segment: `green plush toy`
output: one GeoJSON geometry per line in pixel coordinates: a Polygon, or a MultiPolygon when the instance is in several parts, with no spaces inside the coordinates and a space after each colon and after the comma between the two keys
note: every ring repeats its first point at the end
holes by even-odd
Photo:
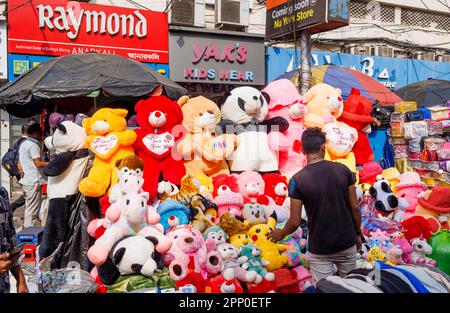
{"type": "Polygon", "coordinates": [[[247,244],[239,248],[240,258],[239,256],[238,261],[241,265],[241,267],[248,271],[256,271],[260,276],[268,281],[273,281],[275,277],[273,273],[267,271],[263,266],[266,266],[261,259],[261,255],[262,253],[260,249],[256,246],[252,244],[247,244]]]}
{"type": "Polygon", "coordinates": [[[430,244],[432,248],[432,253],[430,257],[437,262],[437,267],[444,272],[450,276],[450,230],[441,229],[438,233],[431,236],[430,239],[430,244]]]}

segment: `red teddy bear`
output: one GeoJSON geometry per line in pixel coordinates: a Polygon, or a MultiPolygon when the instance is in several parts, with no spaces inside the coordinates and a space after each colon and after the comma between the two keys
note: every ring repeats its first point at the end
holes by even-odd
{"type": "Polygon", "coordinates": [[[176,143],[183,135],[182,130],[175,127],[181,127],[183,116],[181,109],[177,102],[170,99],[165,96],[152,96],[147,99],[139,101],[135,106],[135,110],[137,114],[137,120],[140,128],[135,130],[137,135],[137,139],[134,145],[136,155],[142,159],[145,165],[144,174],[144,182],[143,189],[149,193],[151,200],[157,196],[158,183],[160,178],[173,184],[180,185],[181,179],[186,173],[185,167],[182,158],[177,152],[176,143]]]}
{"type": "Polygon", "coordinates": [[[374,154],[367,136],[368,130],[370,126],[374,121],[374,117],[370,116],[372,109],[372,103],[369,98],[360,95],[360,89],[352,88],[350,95],[345,102],[343,112],[341,116],[338,120],[357,130],[358,134],[358,139],[353,148],[353,152],[356,159],[356,165],[361,166],[370,161],[374,161],[374,154]]]}
{"type": "Polygon", "coordinates": [[[288,195],[288,188],[287,181],[286,177],[280,174],[276,173],[269,173],[263,175],[263,179],[265,183],[265,195],[273,199],[277,205],[283,205],[288,195]]]}

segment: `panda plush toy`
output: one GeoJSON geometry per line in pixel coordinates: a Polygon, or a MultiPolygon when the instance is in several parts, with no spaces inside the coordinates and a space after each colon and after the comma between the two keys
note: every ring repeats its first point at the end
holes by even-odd
{"type": "Polygon", "coordinates": [[[45,143],[48,149],[53,152],[53,156],[47,167],[44,168],[44,174],[48,177],[47,194],[49,198],[49,202],[48,215],[42,241],[39,247],[39,252],[41,259],[50,256],[56,249],[60,243],[66,241],[66,236],[70,230],[69,221],[71,213],[70,208],[77,200],[78,190],[79,184],[87,168],[89,159],[89,151],[85,146],[86,134],[84,128],[70,121],[65,121],[58,124],[52,136],[46,138],[45,143]]]}
{"type": "Polygon", "coordinates": [[[376,199],[375,205],[375,209],[383,214],[387,215],[394,211],[398,206],[398,200],[393,193],[390,187],[389,182],[380,175],[376,176],[376,181],[373,185],[369,190],[369,194],[376,199]]]}
{"type": "Polygon", "coordinates": [[[103,264],[98,267],[98,272],[101,282],[106,285],[112,285],[120,276],[133,274],[147,277],[151,277],[154,273],[156,269],[161,269],[164,265],[164,261],[162,255],[156,251],[155,247],[159,241],[155,237],[131,236],[126,236],[115,244],[111,250],[109,257],[103,264]]]}
{"type": "Polygon", "coordinates": [[[239,145],[231,156],[229,162],[230,170],[235,173],[246,171],[273,172],[279,170],[278,157],[278,151],[287,151],[289,148],[287,138],[281,133],[286,131],[289,126],[289,122],[285,119],[281,117],[276,117],[266,120],[268,112],[268,105],[267,94],[264,94],[254,88],[245,86],[236,88],[227,94],[227,98],[221,107],[222,119],[221,126],[223,131],[227,133],[234,132],[238,137],[239,145]]]}

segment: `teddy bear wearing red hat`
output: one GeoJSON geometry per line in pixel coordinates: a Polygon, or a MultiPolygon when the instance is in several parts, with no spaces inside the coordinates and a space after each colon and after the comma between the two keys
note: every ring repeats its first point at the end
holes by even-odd
{"type": "Polygon", "coordinates": [[[450,213],[450,188],[446,187],[435,187],[430,190],[427,190],[423,196],[424,197],[419,198],[415,213],[420,216],[424,216],[426,218],[434,218],[438,220],[441,226],[441,229],[450,229],[449,225],[450,213]]]}
{"type": "Polygon", "coordinates": [[[370,131],[370,125],[375,121],[374,117],[370,116],[372,109],[372,103],[368,97],[361,96],[360,89],[352,88],[350,96],[347,99],[344,104],[343,112],[341,116],[338,120],[357,130],[358,134],[358,139],[352,149],[356,159],[356,165],[361,166],[370,161],[374,161],[374,154],[369,142],[367,135],[370,131]]]}

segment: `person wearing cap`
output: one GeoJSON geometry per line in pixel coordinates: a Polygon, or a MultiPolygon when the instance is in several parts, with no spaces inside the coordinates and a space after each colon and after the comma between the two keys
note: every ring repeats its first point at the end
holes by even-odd
{"type": "Polygon", "coordinates": [[[335,265],[340,276],[344,276],[356,267],[356,256],[361,247],[361,214],[355,188],[356,178],[346,165],[324,160],[326,137],[320,128],[307,128],[302,135],[302,148],[307,160],[307,165],[290,179],[289,185],[290,209],[290,216],[283,229],[276,229],[266,236],[274,242],[280,241],[297,230],[301,222],[302,205],[305,206],[308,222],[309,233],[307,261],[315,282],[334,274],[335,265]]]}

